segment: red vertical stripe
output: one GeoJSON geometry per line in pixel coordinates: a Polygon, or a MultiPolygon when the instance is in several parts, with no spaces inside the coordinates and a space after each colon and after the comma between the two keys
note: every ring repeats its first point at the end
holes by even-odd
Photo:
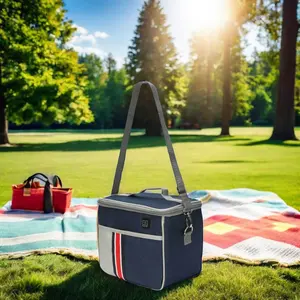
{"type": "Polygon", "coordinates": [[[117,233],[115,233],[115,267],[117,276],[121,279],[124,280],[122,266],[122,255],[121,238],[121,234],[117,233]]]}

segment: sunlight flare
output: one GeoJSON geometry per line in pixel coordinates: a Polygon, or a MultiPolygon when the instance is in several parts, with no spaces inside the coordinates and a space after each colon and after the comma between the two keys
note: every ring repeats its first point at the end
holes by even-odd
{"type": "Polygon", "coordinates": [[[222,27],[227,18],[228,13],[227,12],[226,0],[189,0],[185,1],[184,12],[186,16],[186,20],[189,26],[192,31],[207,30],[217,29],[222,27]]]}

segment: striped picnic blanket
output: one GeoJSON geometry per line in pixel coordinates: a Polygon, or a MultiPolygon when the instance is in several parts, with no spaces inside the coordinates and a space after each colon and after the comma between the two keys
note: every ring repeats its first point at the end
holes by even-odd
{"type": "MultiPolygon", "coordinates": [[[[270,192],[263,192],[247,189],[235,189],[226,191],[195,191],[189,194],[192,198],[199,198],[207,192],[212,196],[203,206],[204,224],[204,247],[203,260],[212,260],[229,259],[251,264],[274,263],[284,266],[288,266],[300,264],[300,212],[286,205],[286,203],[275,194],[270,192]]],[[[64,214],[45,214],[15,210],[11,210],[9,201],[0,211],[0,257],[17,257],[37,253],[57,253],[73,255],[89,259],[97,259],[96,227],[97,199],[73,198],[71,208],[64,214]]]]}

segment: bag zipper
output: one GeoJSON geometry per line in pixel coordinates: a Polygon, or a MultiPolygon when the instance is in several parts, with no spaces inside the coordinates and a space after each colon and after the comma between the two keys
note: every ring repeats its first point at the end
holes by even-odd
{"type": "MultiPolygon", "coordinates": [[[[126,203],[112,199],[100,198],[98,201],[98,205],[101,206],[111,208],[121,209],[123,210],[136,212],[140,213],[144,213],[152,215],[161,216],[173,216],[183,214],[183,209],[184,209],[182,205],[178,205],[170,208],[164,209],[158,209],[143,205],[138,204],[126,203]]],[[[202,203],[199,201],[193,201],[192,204],[192,211],[196,209],[200,209],[202,207],[202,203]]]]}

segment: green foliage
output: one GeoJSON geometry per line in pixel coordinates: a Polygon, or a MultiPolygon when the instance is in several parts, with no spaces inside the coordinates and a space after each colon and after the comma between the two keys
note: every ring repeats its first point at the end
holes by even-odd
{"type": "MultiPolygon", "coordinates": [[[[185,66],[178,62],[176,51],[166,23],[166,18],[158,0],[147,0],[143,5],[129,51],[125,67],[118,70],[114,59],[111,54],[104,60],[93,54],[78,57],[74,51],[65,49],[65,45],[75,30],[66,16],[62,0],[38,0],[38,2],[0,0],[1,5],[0,24],[0,95],[4,96],[7,108],[7,115],[10,121],[17,124],[37,122],[46,124],[59,123],[77,124],[91,122],[95,118],[92,128],[119,128],[124,126],[129,98],[133,84],[142,80],[148,80],[154,83],[158,88],[168,125],[172,127],[180,124],[180,120],[204,127],[210,127],[220,123],[223,94],[223,46],[226,28],[197,33],[192,37],[190,63],[185,66]]],[[[279,38],[281,27],[282,0],[243,1],[234,1],[230,0],[231,14],[227,16],[231,27],[231,56],[232,125],[265,122],[272,124],[274,112],[279,61],[279,38]],[[257,25],[268,49],[264,52],[255,54],[254,59],[248,62],[242,54],[241,39],[245,32],[244,23],[257,25]]],[[[151,94],[148,89],[143,89],[137,111],[136,126],[145,127],[148,135],[159,134],[160,128],[151,94]]],[[[300,122],[300,63],[297,63],[295,99],[296,122],[300,122]]]]}
{"type": "Polygon", "coordinates": [[[97,127],[104,128],[107,121],[110,117],[108,110],[108,104],[104,100],[103,95],[103,91],[105,87],[105,83],[107,79],[107,74],[105,73],[103,63],[100,57],[99,57],[94,54],[87,55],[83,55],[79,57],[79,63],[83,64],[85,68],[85,75],[88,79],[88,83],[85,88],[85,92],[88,96],[90,100],[90,105],[95,119],[95,123],[97,127]]]}
{"type": "Polygon", "coordinates": [[[103,100],[107,105],[109,112],[110,117],[107,118],[108,128],[121,128],[125,126],[125,119],[127,114],[126,107],[125,87],[127,84],[127,77],[126,73],[124,69],[117,70],[116,65],[116,61],[110,53],[106,60],[106,67],[108,74],[106,85],[104,89],[103,100]]]}
{"type": "Polygon", "coordinates": [[[124,69],[117,70],[116,61],[110,53],[104,62],[94,54],[81,56],[78,61],[85,65],[86,71],[86,75],[88,79],[88,84],[86,87],[86,94],[89,96],[90,100],[91,109],[95,117],[95,126],[98,128],[119,128],[124,127],[126,114],[125,87],[127,84],[127,76],[124,69]]]}
{"type": "Polygon", "coordinates": [[[77,54],[70,50],[64,49],[64,44],[70,37],[74,30],[70,21],[66,19],[62,0],[17,1],[1,0],[0,25],[0,57],[1,79],[0,91],[6,102],[9,120],[17,124],[29,123],[38,121],[46,124],[67,122],[72,123],[91,122],[93,118],[89,106],[88,99],[83,92],[86,81],[83,75],[84,70],[77,62],[77,54]]]}
{"type": "Polygon", "coordinates": [[[83,55],[79,56],[79,62],[80,64],[84,64],[85,68],[85,70],[84,75],[87,77],[88,81],[86,88],[87,91],[91,91],[100,87],[103,85],[103,79],[104,69],[102,60],[97,56],[94,54],[90,54],[88,55],[83,55]]]}
{"type": "Polygon", "coordinates": [[[264,120],[271,124],[273,118],[275,105],[276,95],[276,86],[279,73],[278,69],[279,63],[279,55],[278,51],[271,50],[266,52],[256,53],[254,60],[251,65],[251,70],[249,75],[251,82],[251,89],[253,94],[253,98],[252,102],[253,108],[251,111],[251,121],[256,122],[264,120]]]}
{"type": "MultiPolygon", "coordinates": [[[[220,118],[222,98],[223,72],[223,54],[220,50],[222,46],[220,39],[220,33],[212,31],[208,33],[201,33],[195,34],[192,40],[190,82],[188,94],[187,105],[184,112],[184,116],[185,120],[193,124],[197,123],[202,127],[208,127],[219,122],[220,118]]],[[[241,125],[245,124],[249,124],[251,105],[253,95],[250,84],[249,71],[249,67],[245,57],[242,52],[241,39],[238,34],[232,44],[231,54],[232,58],[231,72],[232,80],[232,98],[233,110],[232,115],[233,123],[241,125]]]]}
{"type": "Polygon", "coordinates": [[[257,5],[256,14],[253,20],[255,24],[259,27],[263,38],[265,42],[265,45],[278,50],[279,46],[279,42],[281,31],[281,24],[282,6],[283,0],[260,0],[257,5]]]}
{"type": "Polygon", "coordinates": [[[251,89],[249,74],[250,69],[247,61],[243,53],[242,54],[241,40],[240,36],[238,36],[232,49],[232,86],[233,108],[233,114],[232,123],[240,125],[247,125],[251,124],[250,117],[250,112],[253,107],[252,105],[253,97],[253,92],[251,89]]]}
{"type": "Polygon", "coordinates": [[[209,126],[215,123],[219,119],[221,100],[220,90],[221,86],[220,77],[221,55],[220,49],[221,43],[219,40],[219,34],[214,31],[210,32],[199,32],[192,37],[191,44],[190,69],[189,75],[190,80],[186,106],[184,112],[184,120],[192,124],[197,124],[201,127],[209,126]]]}
{"type": "MultiPolygon", "coordinates": [[[[159,91],[162,105],[169,119],[178,114],[180,107],[184,105],[184,82],[177,83],[182,76],[182,68],[179,66],[175,49],[166,22],[166,17],[163,13],[159,0],[147,0],[144,4],[139,17],[137,26],[132,41],[132,45],[129,47],[128,58],[126,65],[126,69],[129,76],[129,83],[131,86],[139,81],[147,80],[155,84],[159,91]]],[[[160,128],[154,103],[149,90],[144,89],[137,109],[137,125],[146,128],[146,134],[151,135],[160,135],[160,128]]]]}

